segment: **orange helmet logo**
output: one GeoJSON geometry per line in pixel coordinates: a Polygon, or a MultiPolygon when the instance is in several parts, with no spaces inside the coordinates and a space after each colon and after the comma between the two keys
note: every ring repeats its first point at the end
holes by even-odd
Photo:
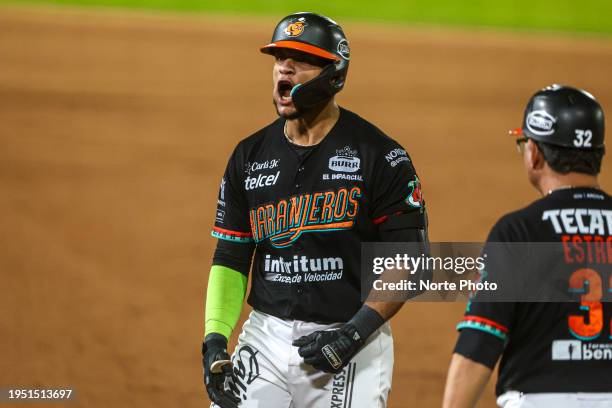
{"type": "Polygon", "coordinates": [[[285,28],[284,32],[287,36],[292,37],[296,37],[302,34],[307,24],[306,23],[304,18],[302,17],[296,21],[292,22],[285,28]]]}

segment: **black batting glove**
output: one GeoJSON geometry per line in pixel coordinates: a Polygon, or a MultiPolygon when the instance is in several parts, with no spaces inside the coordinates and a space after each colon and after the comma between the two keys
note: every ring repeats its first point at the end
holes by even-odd
{"type": "Polygon", "coordinates": [[[222,408],[237,408],[241,400],[231,392],[228,382],[233,380],[233,369],[229,354],[227,352],[227,340],[223,335],[212,333],[207,335],[203,344],[202,349],[204,376],[204,383],[209,397],[212,402],[222,408]]]}
{"type": "Polygon", "coordinates": [[[299,347],[298,351],[299,355],[303,358],[305,363],[310,365],[314,368],[329,373],[339,373],[350,361],[363,345],[365,341],[362,339],[354,325],[347,323],[340,328],[333,330],[317,331],[293,341],[293,346],[299,347]]]}
{"type": "Polygon", "coordinates": [[[337,329],[333,330],[317,331],[294,341],[293,346],[299,347],[298,352],[300,356],[304,358],[304,362],[319,370],[330,373],[338,373],[345,367],[364,344],[367,338],[373,334],[385,321],[377,311],[364,304],[349,322],[337,329]]]}

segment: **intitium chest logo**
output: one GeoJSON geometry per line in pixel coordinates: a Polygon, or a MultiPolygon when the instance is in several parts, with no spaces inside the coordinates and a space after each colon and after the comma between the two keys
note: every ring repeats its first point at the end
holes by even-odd
{"type": "Polygon", "coordinates": [[[526,126],[529,131],[536,135],[541,136],[548,136],[554,134],[555,130],[554,126],[556,122],[555,118],[547,112],[543,110],[536,110],[538,111],[533,111],[528,114],[526,120],[526,126]]]}
{"type": "Polygon", "coordinates": [[[297,37],[301,35],[304,31],[305,27],[307,26],[306,21],[304,17],[301,17],[296,20],[291,20],[284,30],[285,35],[289,37],[297,37]]]}

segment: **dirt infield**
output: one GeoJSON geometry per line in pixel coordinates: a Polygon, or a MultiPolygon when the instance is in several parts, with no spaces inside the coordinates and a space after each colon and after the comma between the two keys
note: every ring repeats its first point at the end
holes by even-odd
{"type": "MultiPolygon", "coordinates": [[[[256,50],[269,39],[275,19],[239,20],[29,9],[0,8],[0,277],[0,386],[45,387],[73,386],[77,394],[72,407],[206,407],[199,356],[203,316],[203,295],[214,242],[208,232],[214,218],[215,195],[225,163],[235,143],[275,118],[271,102],[271,60],[256,50]]],[[[338,98],[342,105],[364,116],[402,143],[411,154],[422,179],[430,216],[432,241],[479,241],[501,214],[524,205],[538,196],[527,184],[512,141],[504,133],[519,124],[524,103],[533,90],[553,82],[568,83],[592,90],[612,113],[612,40],[544,37],[528,35],[376,27],[346,23],[353,56],[346,90],[338,98]]],[[[445,373],[455,336],[454,325],[465,306],[460,304],[410,304],[395,318],[396,362],[391,407],[434,407],[440,404],[445,373]]],[[[601,182],[610,191],[612,161],[607,157],[601,182]]],[[[483,406],[493,405],[490,386],[483,406]]]]}

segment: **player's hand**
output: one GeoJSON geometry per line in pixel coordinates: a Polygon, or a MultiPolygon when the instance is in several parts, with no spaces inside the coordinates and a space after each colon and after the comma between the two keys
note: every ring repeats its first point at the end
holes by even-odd
{"type": "Polygon", "coordinates": [[[347,323],[340,328],[333,330],[317,331],[293,341],[293,346],[299,347],[298,352],[300,356],[304,358],[304,362],[319,370],[330,373],[338,373],[349,363],[351,359],[359,350],[365,342],[358,333],[355,327],[351,324],[347,323]]]}
{"type": "Polygon", "coordinates": [[[227,341],[224,336],[215,333],[207,335],[202,348],[204,375],[204,383],[210,399],[213,403],[222,408],[237,408],[241,400],[235,396],[230,389],[228,382],[233,381],[233,369],[229,354],[227,352],[227,341]]]}

